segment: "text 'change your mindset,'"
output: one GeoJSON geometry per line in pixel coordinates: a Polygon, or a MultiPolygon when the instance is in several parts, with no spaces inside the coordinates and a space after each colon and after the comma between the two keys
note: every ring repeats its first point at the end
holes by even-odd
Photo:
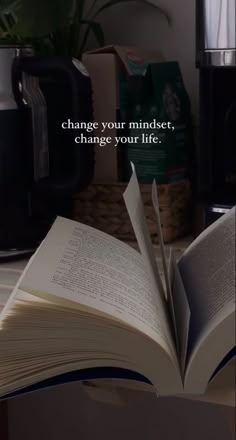
{"type": "Polygon", "coordinates": [[[128,123],[124,122],[74,122],[69,119],[62,123],[62,130],[82,130],[91,133],[97,130],[102,134],[106,131],[106,135],[109,130],[123,130],[127,129],[132,130],[156,130],[152,133],[148,132],[148,133],[143,132],[142,134],[137,136],[132,131],[132,135],[126,136],[88,136],[82,133],[74,138],[76,144],[90,144],[95,143],[102,147],[106,146],[108,144],[113,144],[114,140],[116,145],[130,143],[152,143],[156,144],[161,143],[161,139],[158,135],[158,130],[169,130],[174,131],[175,129],[172,122],[168,121],[158,121],[155,119],[149,122],[143,121],[141,120],[128,123]]]}

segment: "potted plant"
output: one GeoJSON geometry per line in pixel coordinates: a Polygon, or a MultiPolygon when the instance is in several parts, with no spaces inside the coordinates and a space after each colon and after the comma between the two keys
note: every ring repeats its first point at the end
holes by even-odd
{"type": "Polygon", "coordinates": [[[87,8],[86,0],[43,0],[39,1],[31,0],[0,0],[0,38],[10,41],[21,43],[30,42],[39,53],[56,54],[64,55],[74,57],[80,59],[83,52],[86,48],[89,35],[93,33],[99,46],[105,45],[103,29],[98,20],[99,16],[102,12],[119,4],[123,3],[138,2],[144,4],[158,13],[164,16],[170,25],[170,17],[167,12],[160,7],[146,0],[107,0],[102,4],[96,0],[92,1],[91,6],[87,8]]]}

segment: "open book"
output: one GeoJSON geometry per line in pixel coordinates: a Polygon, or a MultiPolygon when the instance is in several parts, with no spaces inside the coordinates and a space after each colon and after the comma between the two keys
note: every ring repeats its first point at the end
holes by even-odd
{"type": "Polygon", "coordinates": [[[178,263],[173,252],[166,258],[162,235],[156,186],[154,181],[152,197],[157,219],[157,230],[162,253],[164,282],[157,266],[145,216],[136,174],[133,167],[133,173],[124,195],[126,205],[136,236],[140,253],[128,245],[98,230],[71,220],[58,217],[45,239],[29,262],[0,315],[0,396],[4,396],[70,372],[101,368],[132,372],[152,383],[159,395],[194,394],[204,393],[211,379],[235,346],[235,207],[201,234],[190,246],[178,263]]]}

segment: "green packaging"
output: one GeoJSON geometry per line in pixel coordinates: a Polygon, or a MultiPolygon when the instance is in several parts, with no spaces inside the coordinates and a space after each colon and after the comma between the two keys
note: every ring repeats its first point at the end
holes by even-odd
{"type": "Polygon", "coordinates": [[[130,89],[128,108],[128,117],[127,124],[129,136],[135,138],[137,142],[127,144],[122,150],[122,160],[123,180],[128,180],[130,176],[130,160],[134,163],[139,181],[143,183],[152,183],[154,177],[159,184],[181,180],[189,177],[189,163],[193,148],[193,136],[190,101],[186,91],[178,62],[164,62],[149,65],[145,76],[132,76],[132,85],[130,89]]]}

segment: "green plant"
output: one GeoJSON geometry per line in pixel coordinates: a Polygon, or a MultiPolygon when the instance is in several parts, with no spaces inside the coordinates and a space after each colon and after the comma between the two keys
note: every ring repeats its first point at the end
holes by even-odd
{"type": "Polygon", "coordinates": [[[0,37],[11,39],[18,42],[31,42],[41,52],[46,52],[73,56],[80,58],[81,54],[85,50],[89,35],[92,31],[100,47],[104,45],[104,36],[102,28],[98,20],[99,15],[104,11],[117,5],[123,3],[138,2],[146,5],[164,16],[170,24],[170,18],[168,13],[158,6],[146,0],[107,0],[102,4],[97,0],[93,0],[89,8],[86,10],[86,0],[0,0],[0,37]]]}

